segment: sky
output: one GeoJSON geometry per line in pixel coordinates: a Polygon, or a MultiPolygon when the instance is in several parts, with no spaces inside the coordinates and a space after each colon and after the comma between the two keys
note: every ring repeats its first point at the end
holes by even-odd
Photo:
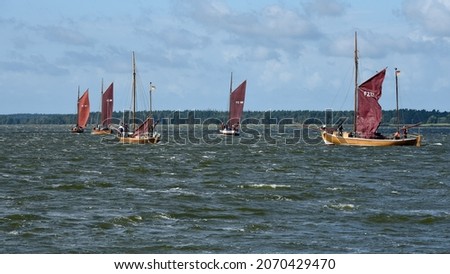
{"type": "Polygon", "coordinates": [[[227,110],[231,71],[233,75],[233,88],[247,79],[245,110],[352,110],[354,86],[354,37],[356,31],[358,36],[359,67],[360,83],[384,67],[388,68],[380,102],[383,109],[396,109],[394,68],[399,68],[399,104],[401,108],[450,111],[450,0],[380,0],[376,1],[326,0],[170,0],[166,1],[154,0],[83,0],[75,1],[39,0],[1,0],[0,8],[0,114],[29,113],[76,113],[77,89],[89,90],[92,111],[99,111],[102,82],[105,88],[114,81],[114,110],[125,110],[131,107],[132,51],[136,56],[138,100],[148,104],[148,93],[150,82],[157,87],[152,94],[152,109],[157,110],[227,110]]]}

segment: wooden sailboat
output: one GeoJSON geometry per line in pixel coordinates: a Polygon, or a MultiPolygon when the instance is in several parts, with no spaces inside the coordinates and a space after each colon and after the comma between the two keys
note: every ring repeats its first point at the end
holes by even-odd
{"type": "Polygon", "coordinates": [[[245,99],[246,85],[246,80],[241,83],[233,92],[232,89],[232,73],[231,75],[230,86],[229,109],[229,115],[228,120],[226,124],[222,124],[220,131],[221,134],[226,135],[232,135],[236,136],[240,134],[240,122],[243,111],[245,99]]]}
{"type": "MultiPolygon", "coordinates": [[[[122,127],[124,126],[119,127],[118,139],[121,143],[136,144],[157,144],[160,140],[160,134],[154,130],[156,125],[154,122],[152,117],[147,117],[143,123],[136,128],[136,74],[135,55],[133,51],[132,58],[132,95],[133,99],[132,122],[132,129],[130,132],[127,127],[128,126],[122,127]]],[[[150,84],[150,95],[151,97],[151,92],[154,86],[150,84]]]]}
{"type": "MultiPolygon", "coordinates": [[[[352,132],[343,132],[341,124],[337,126],[340,128],[331,128],[323,127],[321,134],[325,144],[334,145],[363,146],[421,146],[421,135],[412,136],[407,134],[408,127],[402,127],[402,135],[400,135],[400,127],[398,126],[394,135],[389,137],[381,135],[377,131],[382,119],[382,109],[378,102],[381,96],[382,90],[382,86],[385,76],[387,68],[377,73],[362,84],[358,85],[358,62],[357,35],[355,32],[355,99],[354,126],[352,132]]],[[[398,95],[398,90],[397,71],[396,72],[396,90],[398,95]]],[[[398,102],[397,104],[397,113],[398,111],[398,102]]]]}
{"type": "Polygon", "coordinates": [[[71,130],[72,133],[83,133],[87,125],[88,119],[89,119],[90,111],[89,94],[88,89],[84,92],[82,96],[80,98],[80,91],[78,86],[77,112],[77,121],[76,126],[74,126],[71,130]]]}
{"type": "Polygon", "coordinates": [[[103,82],[102,80],[101,101],[101,110],[100,123],[98,123],[96,127],[94,127],[91,133],[92,134],[97,135],[101,135],[110,134],[114,131],[110,128],[111,121],[112,123],[113,103],[113,83],[111,83],[109,87],[103,92],[103,82]]]}

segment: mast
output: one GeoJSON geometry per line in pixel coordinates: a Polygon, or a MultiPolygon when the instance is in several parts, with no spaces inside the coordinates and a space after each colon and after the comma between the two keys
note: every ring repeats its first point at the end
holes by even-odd
{"type": "Polygon", "coordinates": [[[231,118],[231,113],[232,109],[231,111],[232,104],[231,100],[232,88],[233,76],[233,72],[231,72],[230,83],[230,87],[229,91],[230,89],[229,104],[229,122],[231,118]]]}
{"type": "Polygon", "coordinates": [[[136,73],[135,58],[135,54],[133,50],[132,55],[132,70],[133,68],[132,77],[132,88],[133,106],[133,121],[132,119],[133,125],[133,132],[134,132],[136,127],[135,122],[136,116],[135,118],[136,112],[136,73]]]}
{"type": "Polygon", "coordinates": [[[357,114],[357,109],[358,103],[357,99],[358,91],[358,58],[357,39],[357,33],[355,30],[355,49],[354,53],[355,69],[355,82],[354,109],[354,119],[353,130],[356,134],[357,114]]]}
{"type": "Polygon", "coordinates": [[[397,119],[397,131],[401,130],[400,129],[400,117],[399,112],[398,95],[398,74],[400,71],[395,68],[395,75],[396,91],[396,103],[397,119]]]}
{"type": "Polygon", "coordinates": [[[102,109],[103,101],[103,77],[101,80],[100,100],[100,113],[98,117],[97,115],[98,120],[97,118],[97,124],[99,127],[100,123],[103,123],[103,121],[102,121],[104,118],[102,114],[103,114],[102,111],[103,107],[102,109]]]}
{"type": "Polygon", "coordinates": [[[156,86],[151,83],[153,82],[150,82],[149,92],[150,98],[149,102],[150,104],[149,116],[151,117],[152,115],[152,92],[155,91],[156,87],[156,86]]]}
{"type": "Polygon", "coordinates": [[[79,103],[80,95],[80,87],[78,84],[77,100],[77,112],[76,125],[79,126],[78,120],[79,118],[79,108],[80,110],[79,106],[80,102],[79,103]]]}

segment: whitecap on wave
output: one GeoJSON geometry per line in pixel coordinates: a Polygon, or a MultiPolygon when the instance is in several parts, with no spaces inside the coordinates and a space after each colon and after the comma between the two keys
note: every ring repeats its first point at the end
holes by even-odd
{"type": "Polygon", "coordinates": [[[260,183],[262,184],[258,184],[242,185],[239,187],[244,188],[269,188],[273,189],[282,188],[291,188],[291,186],[290,185],[276,184],[268,184],[260,183]]]}

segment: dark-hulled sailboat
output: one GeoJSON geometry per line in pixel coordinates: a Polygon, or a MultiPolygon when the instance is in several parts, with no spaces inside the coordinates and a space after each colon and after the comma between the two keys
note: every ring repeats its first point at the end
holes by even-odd
{"type": "Polygon", "coordinates": [[[240,134],[240,121],[242,116],[244,105],[245,100],[246,84],[246,80],[241,83],[233,92],[232,89],[232,73],[231,76],[230,85],[229,108],[229,115],[227,123],[223,124],[221,130],[220,128],[220,133],[224,135],[232,135],[236,136],[240,134]]]}
{"type": "Polygon", "coordinates": [[[77,122],[76,124],[71,130],[72,133],[83,133],[87,125],[90,113],[89,93],[88,89],[84,92],[82,96],[80,98],[80,91],[78,86],[77,112],[77,122]]]}
{"type": "Polygon", "coordinates": [[[110,134],[114,131],[109,127],[112,122],[113,102],[113,83],[111,83],[109,87],[103,92],[103,82],[102,80],[101,101],[101,108],[100,123],[98,123],[96,127],[92,130],[91,134],[97,135],[101,135],[110,134]]]}

